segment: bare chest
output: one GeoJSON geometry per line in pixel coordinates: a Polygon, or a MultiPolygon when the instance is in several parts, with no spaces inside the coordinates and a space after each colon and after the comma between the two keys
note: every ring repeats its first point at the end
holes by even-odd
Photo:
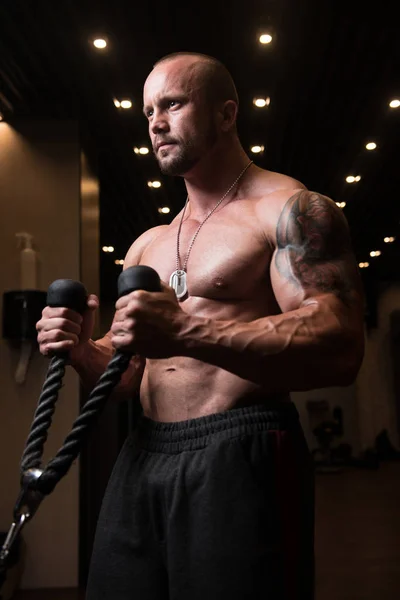
{"type": "Polygon", "coordinates": [[[250,299],[260,285],[266,285],[268,269],[271,258],[271,250],[266,240],[256,228],[245,221],[240,223],[233,219],[222,220],[215,219],[204,224],[193,242],[199,224],[189,219],[183,223],[179,241],[179,260],[177,260],[177,239],[178,225],[173,224],[148,247],[142,255],[141,262],[154,268],[165,283],[169,283],[171,274],[178,268],[185,269],[189,297],[199,297],[220,300],[250,299]]]}

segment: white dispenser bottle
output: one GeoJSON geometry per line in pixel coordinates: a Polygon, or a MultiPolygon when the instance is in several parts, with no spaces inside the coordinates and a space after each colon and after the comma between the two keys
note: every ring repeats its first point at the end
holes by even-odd
{"type": "Polygon", "coordinates": [[[33,290],[37,289],[37,255],[32,246],[33,235],[25,232],[21,232],[16,234],[18,241],[19,248],[21,249],[20,258],[20,288],[23,290],[33,290]]]}
{"type": "MultiPolygon", "coordinates": [[[[37,255],[32,246],[32,242],[33,236],[26,232],[21,232],[16,234],[18,241],[18,246],[21,250],[20,255],[20,290],[37,290],[37,255]]],[[[33,342],[30,340],[21,340],[20,356],[15,375],[15,382],[20,385],[25,382],[29,364],[33,350],[33,342]]]]}

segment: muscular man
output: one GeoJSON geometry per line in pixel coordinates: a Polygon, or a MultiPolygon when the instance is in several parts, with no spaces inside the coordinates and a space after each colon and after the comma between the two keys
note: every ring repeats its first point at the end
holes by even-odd
{"type": "Polygon", "coordinates": [[[141,264],[152,266],[162,279],[162,292],[136,291],[118,300],[113,325],[106,337],[95,342],[90,339],[97,298],[91,295],[84,318],[69,310],[46,308],[38,325],[41,353],[70,348],[72,363],[86,385],[93,386],[116,348],[136,354],[114,395],[128,399],[139,387],[143,414],[132,437],[127,440],[110,479],[98,525],[87,592],[87,600],[180,600],[311,599],[313,595],[313,466],[296,411],[288,395],[291,391],[347,385],[354,381],[363,356],[362,295],[346,222],[336,203],[287,176],[264,170],[252,164],[240,143],[236,129],[238,97],[229,72],[214,58],[188,53],[167,56],[156,64],[144,86],[144,108],[153,149],[163,174],[185,177],[188,199],[184,210],[168,225],[156,227],[139,236],[128,251],[124,267],[141,264]]]}

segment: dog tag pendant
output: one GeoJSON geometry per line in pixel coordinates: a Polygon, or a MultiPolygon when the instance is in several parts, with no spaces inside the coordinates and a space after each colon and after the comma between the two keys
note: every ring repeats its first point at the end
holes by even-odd
{"type": "Polygon", "coordinates": [[[174,290],[178,299],[182,298],[187,293],[186,274],[185,270],[176,270],[171,274],[169,284],[174,290]]]}

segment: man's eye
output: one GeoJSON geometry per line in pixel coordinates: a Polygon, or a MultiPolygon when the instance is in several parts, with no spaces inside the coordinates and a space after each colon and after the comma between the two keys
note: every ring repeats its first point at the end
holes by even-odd
{"type": "Polygon", "coordinates": [[[173,107],[177,105],[178,103],[177,101],[173,100],[172,100],[168,102],[168,106],[171,107],[173,107]]]}
{"type": "Polygon", "coordinates": [[[153,114],[153,110],[149,110],[146,115],[148,118],[152,116],[153,114]]]}

